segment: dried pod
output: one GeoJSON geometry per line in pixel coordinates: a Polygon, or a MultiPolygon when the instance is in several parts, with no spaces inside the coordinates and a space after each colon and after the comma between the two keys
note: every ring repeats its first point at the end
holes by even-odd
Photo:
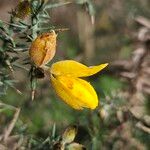
{"type": "Polygon", "coordinates": [[[31,47],[29,51],[29,56],[30,54],[31,59],[34,63],[36,66],[40,67],[45,65],[46,64],[54,57],[56,49],[56,39],[57,35],[53,29],[52,31],[48,33],[44,33],[40,35],[32,42],[31,47]]]}
{"type": "Polygon", "coordinates": [[[13,12],[14,16],[18,18],[23,19],[29,15],[31,11],[30,4],[29,0],[23,0],[25,1],[20,1],[13,12]]]}

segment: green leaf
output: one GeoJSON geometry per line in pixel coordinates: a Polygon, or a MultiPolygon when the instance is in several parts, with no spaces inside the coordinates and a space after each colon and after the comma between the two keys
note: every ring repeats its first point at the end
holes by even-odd
{"type": "Polygon", "coordinates": [[[0,20],[0,28],[3,28],[4,27],[3,22],[4,21],[0,20]]]}
{"type": "Polygon", "coordinates": [[[45,6],[45,9],[50,9],[62,6],[72,3],[70,2],[65,2],[61,3],[57,3],[51,4],[45,6]]]}

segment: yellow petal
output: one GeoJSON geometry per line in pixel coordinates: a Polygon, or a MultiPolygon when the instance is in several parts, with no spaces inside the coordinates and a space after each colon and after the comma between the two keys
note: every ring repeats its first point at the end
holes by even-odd
{"type": "Polygon", "coordinates": [[[98,72],[104,68],[108,65],[107,63],[96,66],[94,66],[88,67],[80,63],[73,60],[67,60],[63,61],[60,61],[53,64],[50,70],[51,73],[57,76],[62,75],[62,76],[69,75],[73,77],[83,77],[90,76],[97,73],[98,72]]]}
{"type": "Polygon", "coordinates": [[[53,77],[55,76],[51,75],[51,79],[52,85],[54,88],[57,94],[62,100],[75,109],[83,109],[84,107],[92,109],[95,109],[98,104],[98,100],[97,95],[93,87],[88,82],[78,78],[74,78],[66,76],[59,76],[53,77]]]}

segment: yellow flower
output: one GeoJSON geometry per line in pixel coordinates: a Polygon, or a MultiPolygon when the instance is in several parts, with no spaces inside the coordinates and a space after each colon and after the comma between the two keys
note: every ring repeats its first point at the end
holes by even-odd
{"type": "Polygon", "coordinates": [[[89,82],[79,78],[80,77],[85,77],[90,76],[95,74],[107,66],[109,64],[100,64],[102,65],[88,67],[82,64],[72,60],[66,60],[64,61],[60,61],[53,64],[50,69],[51,77],[50,75],[52,85],[55,90],[57,94],[62,100],[75,109],[81,109],[86,108],[95,109],[98,105],[98,98],[96,93],[94,89],[89,82]]]}

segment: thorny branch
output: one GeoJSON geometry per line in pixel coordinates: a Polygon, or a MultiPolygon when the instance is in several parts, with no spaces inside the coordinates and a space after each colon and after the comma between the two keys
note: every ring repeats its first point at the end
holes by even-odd
{"type": "Polygon", "coordinates": [[[150,132],[150,117],[144,114],[144,108],[145,102],[144,95],[150,96],[150,21],[147,19],[143,17],[138,17],[134,20],[141,25],[141,27],[137,35],[137,38],[140,44],[139,45],[136,50],[134,50],[131,60],[120,60],[113,62],[113,63],[110,69],[110,72],[115,75],[119,75],[122,79],[124,79],[128,82],[129,86],[130,87],[126,90],[128,102],[129,100],[128,110],[126,110],[136,121],[137,122],[135,126],[140,129],[149,134],[150,132]]]}

